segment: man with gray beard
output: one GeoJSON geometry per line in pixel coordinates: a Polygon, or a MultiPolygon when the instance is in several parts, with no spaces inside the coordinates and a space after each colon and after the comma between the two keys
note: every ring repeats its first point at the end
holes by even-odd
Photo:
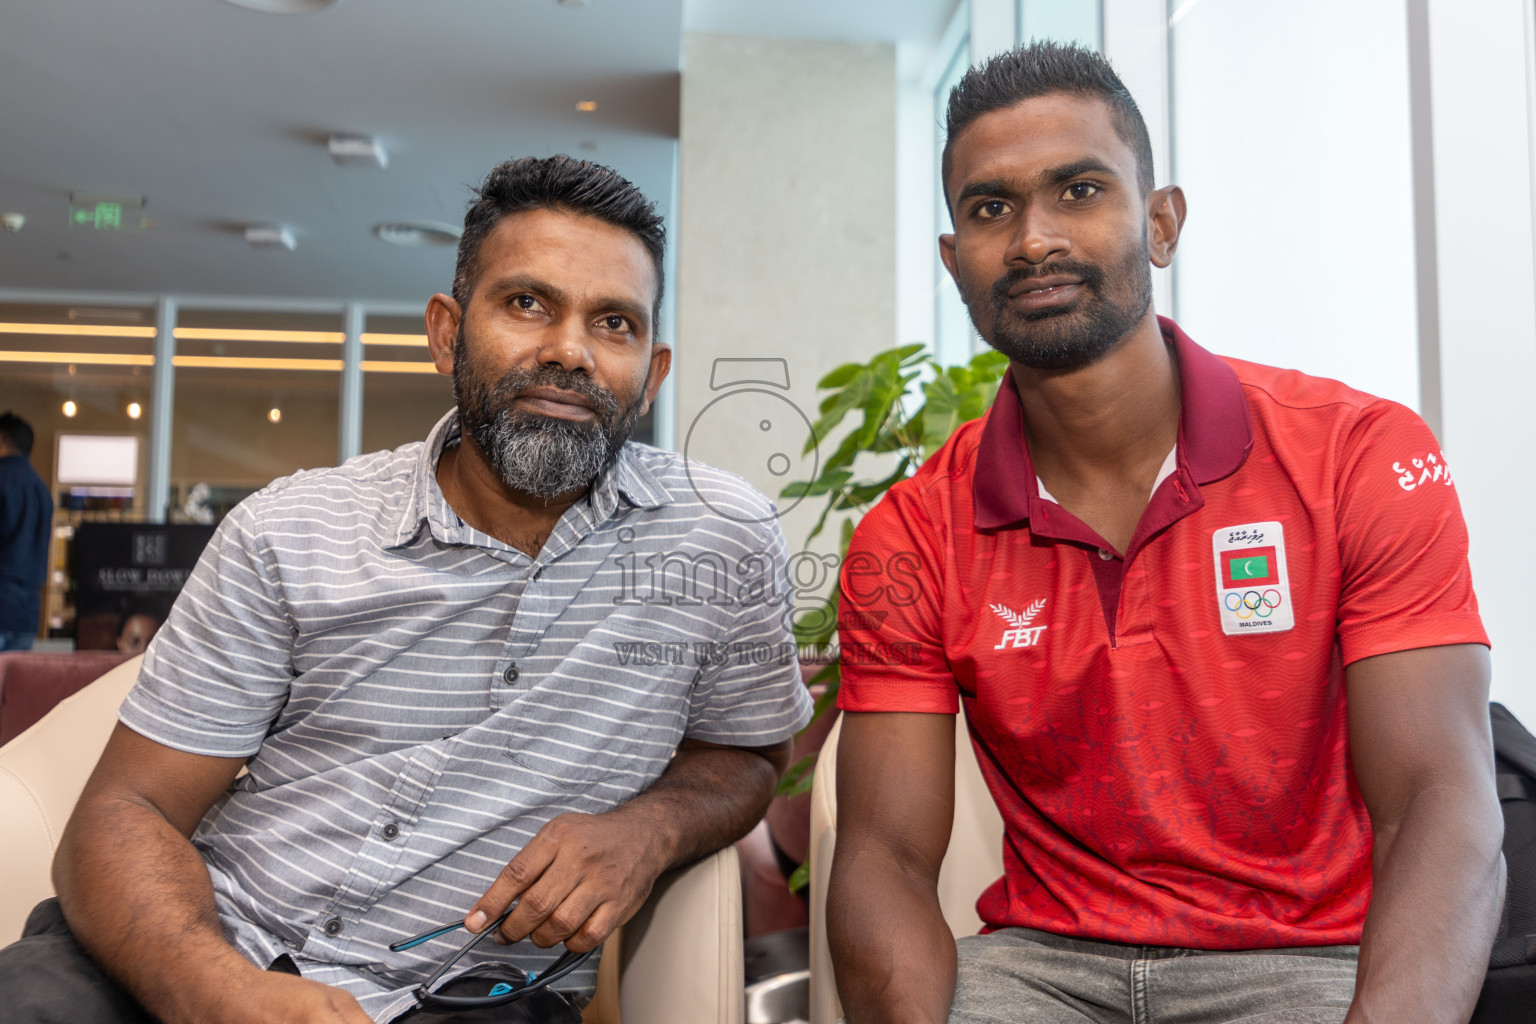
{"type": "Polygon", "coordinates": [[[765,665],[757,651],[794,652],[785,606],[787,550],[770,502],[737,477],[627,439],[669,370],[671,351],[654,341],[662,284],[663,228],[650,202],[611,169],[557,156],[508,162],[492,171],[467,214],[452,293],[432,296],[425,314],[431,355],[459,402],[424,441],[276,481],[230,512],[146,655],[138,682],[64,836],[53,868],[59,896],[34,910],[23,939],[0,952],[0,985],[9,1021],[378,1022],[429,1013],[439,1020],[575,1021],[594,984],[595,960],[580,960],[638,909],[660,874],[735,841],[760,818],[810,706],[792,654],[765,665]],[[669,595],[666,574],[642,595],[625,567],[709,556],[771,571],[700,601],[696,585],[669,595]],[[740,651],[742,656],[635,661],[634,650],[660,645],[673,652],[740,651]],[[456,957],[467,938],[458,929],[493,938],[456,957]]]}

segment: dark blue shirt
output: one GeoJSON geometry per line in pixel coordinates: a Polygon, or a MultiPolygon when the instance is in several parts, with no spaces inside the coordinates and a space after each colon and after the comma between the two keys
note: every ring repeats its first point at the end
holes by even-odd
{"type": "Polygon", "coordinates": [[[53,506],[48,488],[24,455],[0,456],[0,632],[32,632],[38,628],[41,609],[41,589],[46,581],[49,537],[53,506]]]}

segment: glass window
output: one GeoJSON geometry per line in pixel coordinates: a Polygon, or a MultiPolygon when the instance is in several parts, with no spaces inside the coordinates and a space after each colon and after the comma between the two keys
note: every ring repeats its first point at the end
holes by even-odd
{"type": "Polygon", "coordinates": [[[429,356],[422,315],[367,315],[363,337],[363,399],[362,452],[396,448],[409,442],[424,440],[444,413],[453,406],[451,380],[437,372],[429,356]]]}
{"type": "Polygon", "coordinates": [[[206,503],[219,515],[272,480],[302,469],[335,465],[338,453],[340,376],[343,335],[342,313],[256,312],[182,308],[175,331],[176,353],[170,484],[172,519],[198,483],[206,485],[206,503]]]}
{"type": "Polygon", "coordinates": [[[68,489],[67,505],[142,519],[147,466],[155,326],[153,309],[78,307],[36,304],[0,304],[0,412],[8,409],[29,422],[35,434],[32,465],[58,496],[55,463],[59,434],[116,435],[137,437],[137,464],[132,485],[95,486],[83,483],[68,489]]]}
{"type": "Polygon", "coordinates": [[[0,303],[0,411],[13,411],[34,429],[34,444],[30,461],[55,497],[54,535],[49,558],[50,572],[44,589],[42,618],[45,636],[70,636],[74,617],[68,571],[70,538],[76,525],[92,520],[141,521],[144,517],[155,327],[153,308],[0,303]],[[61,484],[57,460],[61,436],[76,437],[106,438],[107,459],[93,463],[101,470],[61,484]],[[128,466],[112,464],[121,453],[131,453],[128,466]]]}
{"type": "MultiPolygon", "coordinates": [[[[934,265],[935,309],[935,353],[941,362],[951,364],[965,362],[981,343],[974,331],[969,315],[952,278],[940,259],[935,245],[934,265]]],[[[949,93],[969,69],[969,36],[962,38],[934,90],[935,132],[935,223],[940,234],[952,232],[953,224],[943,187],[942,168],[942,153],[945,142],[945,123],[949,93]]]]}
{"type": "Polygon", "coordinates": [[[1102,5],[1100,0],[1018,0],[1019,42],[1042,40],[1079,44],[1097,51],[1102,51],[1102,5]]]}
{"type": "Polygon", "coordinates": [[[1170,17],[1174,171],[1189,200],[1189,215],[1175,264],[1176,311],[1194,340],[1219,353],[1343,380],[1355,387],[1418,407],[1418,366],[1406,12],[1399,0],[1361,0],[1348,4],[1311,0],[1279,5],[1235,0],[1185,0],[1170,17]]]}

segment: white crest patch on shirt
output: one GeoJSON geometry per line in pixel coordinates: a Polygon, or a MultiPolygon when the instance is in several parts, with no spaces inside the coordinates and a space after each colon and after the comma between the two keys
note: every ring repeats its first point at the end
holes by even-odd
{"type": "Polygon", "coordinates": [[[1288,569],[1282,524],[1275,522],[1261,522],[1225,527],[1214,531],[1212,539],[1217,605],[1223,631],[1228,636],[1284,631],[1294,628],[1295,614],[1288,582],[1288,569]]]}

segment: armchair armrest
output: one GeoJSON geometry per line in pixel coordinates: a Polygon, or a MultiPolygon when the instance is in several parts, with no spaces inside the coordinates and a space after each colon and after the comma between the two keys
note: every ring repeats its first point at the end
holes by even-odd
{"type": "Polygon", "coordinates": [[[7,882],[0,890],[0,941],[9,942],[19,937],[28,913],[36,903],[53,894],[50,874],[52,857],[71,812],[115,725],[117,709],[137,678],[141,658],[136,657],[119,665],[59,704],[40,721],[0,748],[0,820],[7,823],[7,838],[0,846],[0,878],[7,882]]]}

